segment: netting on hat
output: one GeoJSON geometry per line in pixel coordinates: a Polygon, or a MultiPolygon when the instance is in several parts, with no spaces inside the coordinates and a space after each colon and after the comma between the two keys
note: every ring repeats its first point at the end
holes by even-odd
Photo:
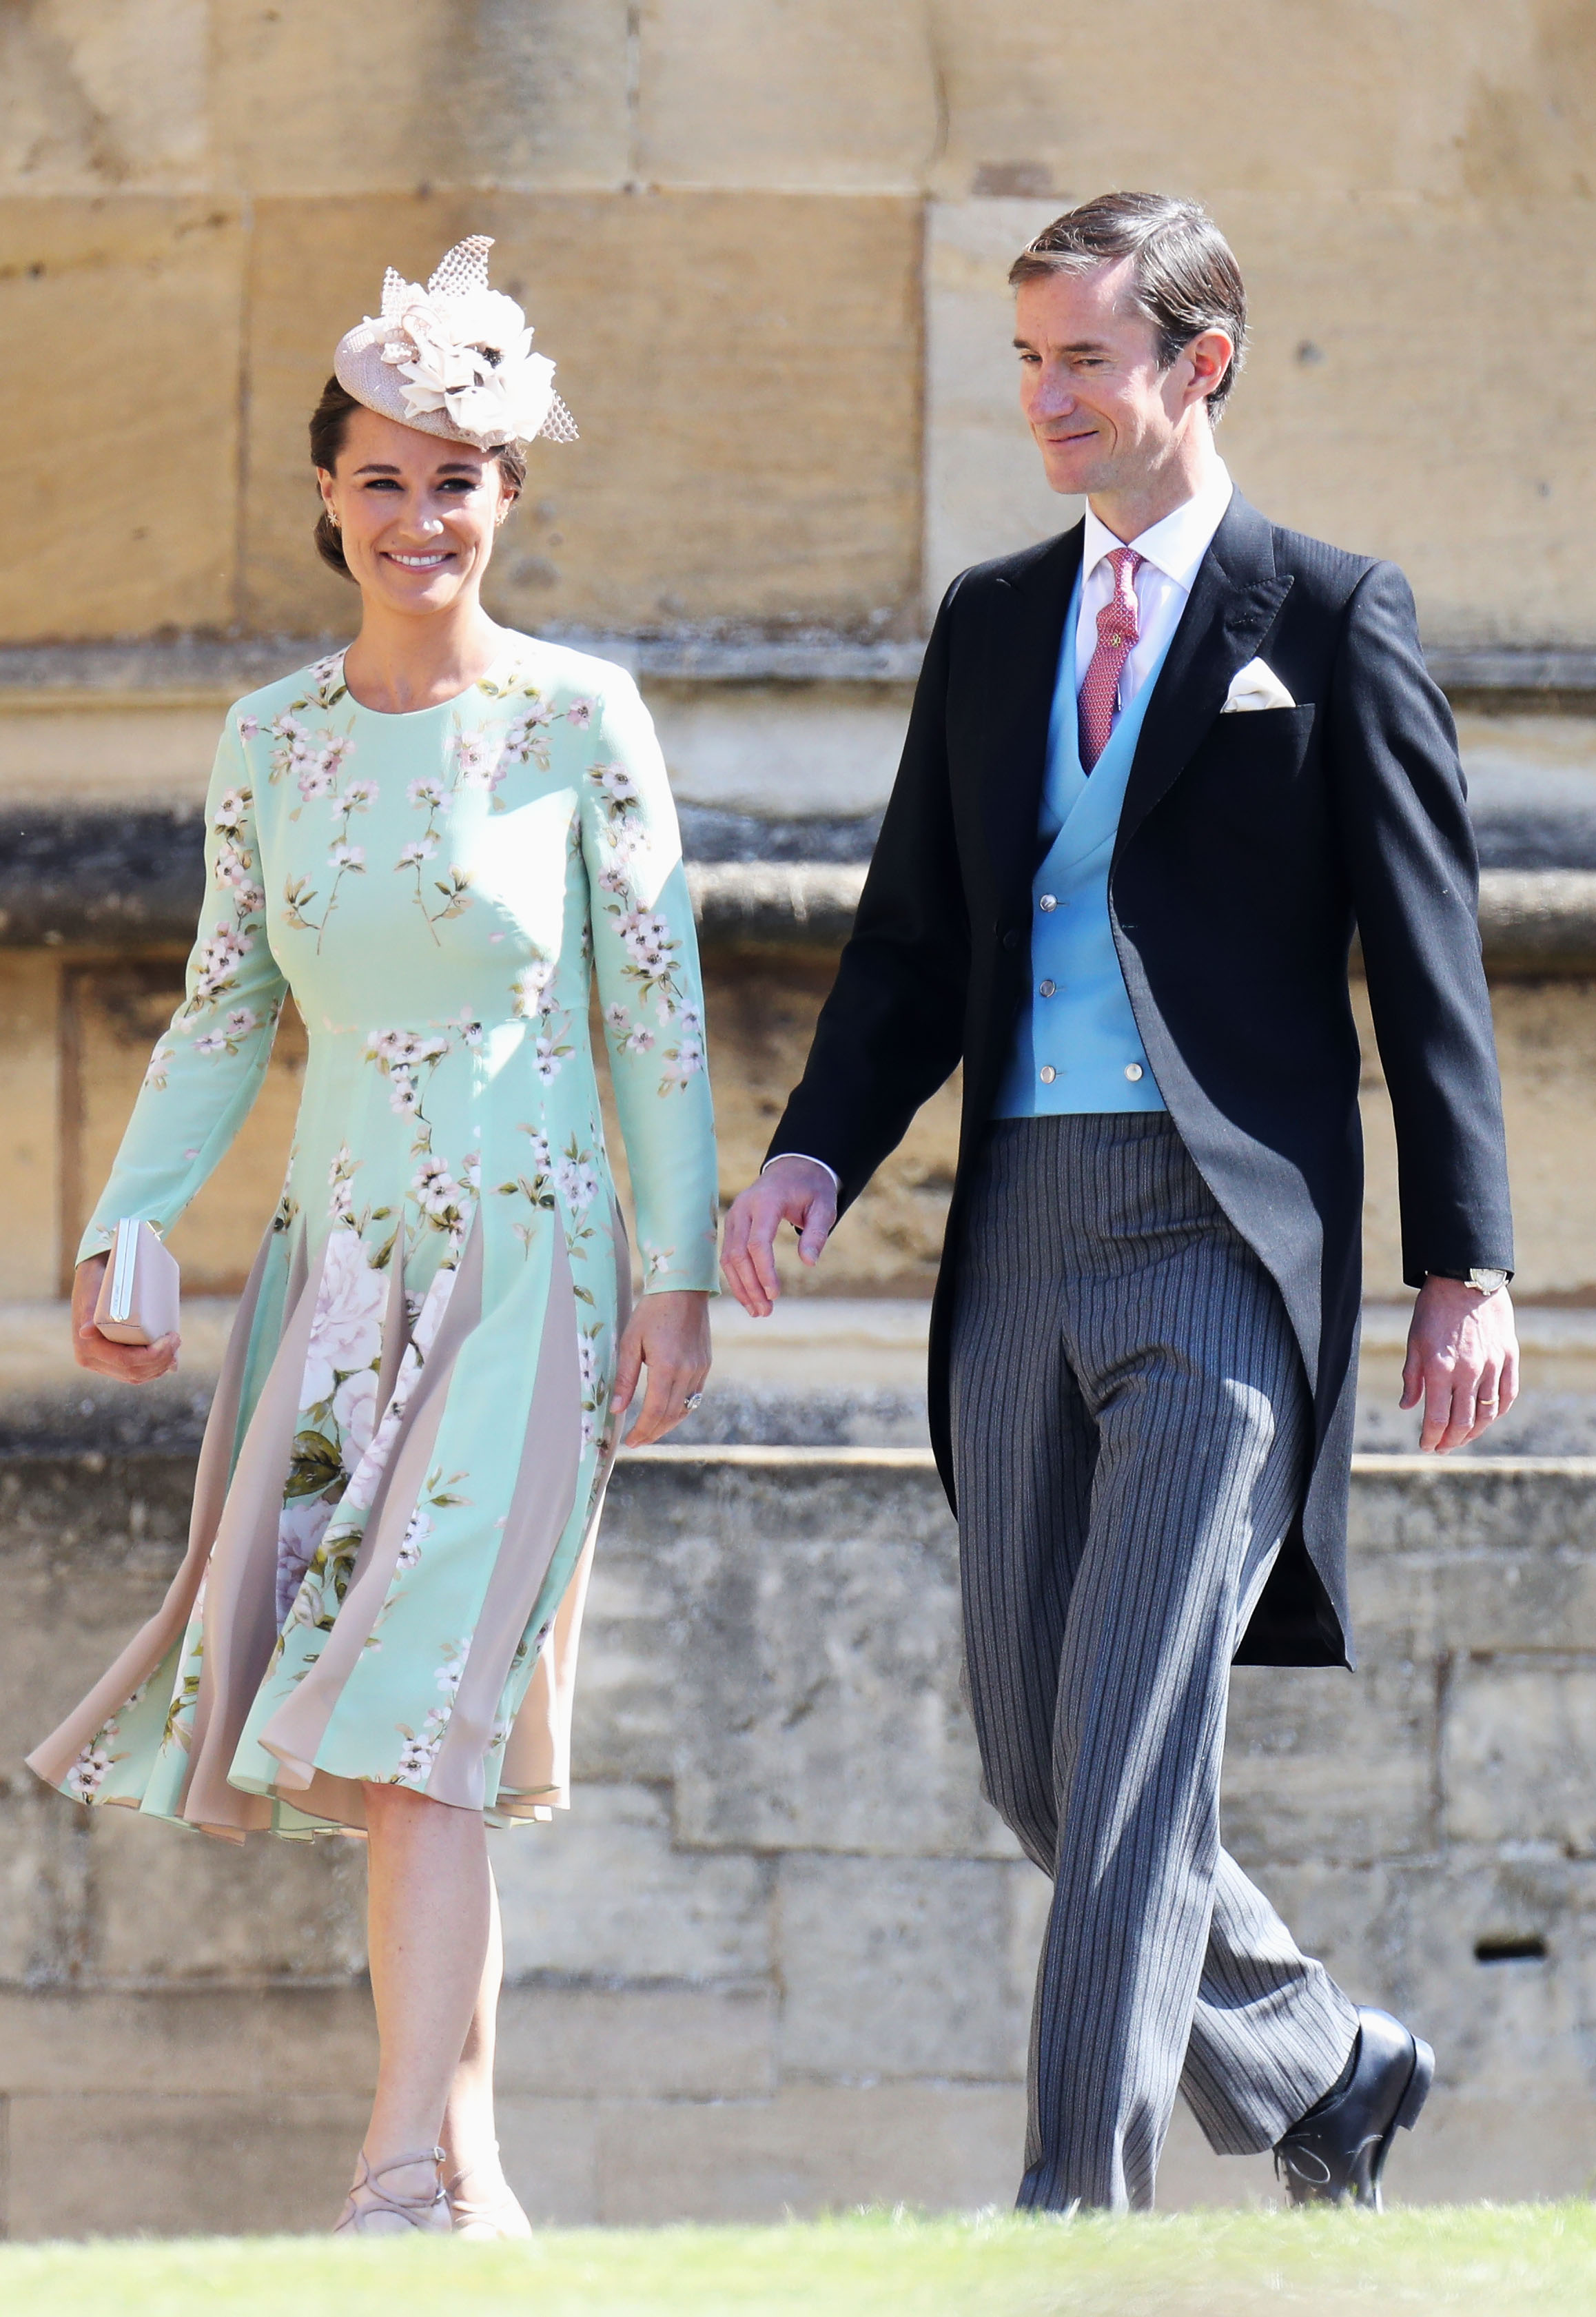
{"type": "Polygon", "coordinates": [[[474,235],[464,238],[447,251],[427,282],[429,296],[455,297],[489,290],[487,255],[495,243],[492,237],[474,235]]]}
{"type": "Polygon", "coordinates": [[[552,396],[548,413],[539,431],[539,438],[558,443],[570,443],[579,439],[579,431],[568,407],[557,393],[552,396]]]}

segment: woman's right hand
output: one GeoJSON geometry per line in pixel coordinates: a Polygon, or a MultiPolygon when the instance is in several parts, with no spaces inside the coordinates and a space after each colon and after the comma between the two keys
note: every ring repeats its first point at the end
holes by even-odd
{"type": "Polygon", "coordinates": [[[180,1336],[171,1333],[147,1346],[118,1343],[104,1336],[94,1323],[94,1313],[110,1255],[103,1254],[87,1258],[76,1268],[72,1299],[72,1328],[74,1356],[78,1365],[129,1383],[147,1383],[177,1368],[180,1336]]]}

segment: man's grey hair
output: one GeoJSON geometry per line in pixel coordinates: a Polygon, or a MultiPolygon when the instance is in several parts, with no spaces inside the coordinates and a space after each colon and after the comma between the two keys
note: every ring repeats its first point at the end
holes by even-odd
{"type": "Polygon", "coordinates": [[[1156,193],[1119,191],[1099,196],[1056,219],[1021,253],[1009,272],[1012,288],[1057,273],[1083,273],[1101,265],[1131,260],[1130,301],[1155,330],[1159,364],[1166,370],[1196,336],[1209,329],[1221,328],[1232,338],[1235,353],[1207,402],[1211,419],[1217,421],[1243,361],[1246,340],[1246,300],[1242,274],[1227,241],[1206,211],[1195,201],[1156,193]]]}

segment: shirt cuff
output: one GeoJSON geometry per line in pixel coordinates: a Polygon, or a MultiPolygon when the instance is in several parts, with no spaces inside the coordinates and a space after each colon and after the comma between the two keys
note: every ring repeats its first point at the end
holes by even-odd
{"type": "Polygon", "coordinates": [[[840,1195],[841,1186],[840,1176],[827,1162],[821,1160],[810,1154],[796,1150],[778,1152],[766,1160],[761,1169],[761,1176],[780,1159],[788,1157],[798,1157],[821,1167],[831,1178],[834,1187],[840,1195]]]}

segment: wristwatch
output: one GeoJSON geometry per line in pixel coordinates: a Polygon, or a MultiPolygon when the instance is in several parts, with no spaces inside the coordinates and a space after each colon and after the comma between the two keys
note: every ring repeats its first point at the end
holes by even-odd
{"type": "Polygon", "coordinates": [[[1493,1267],[1475,1267],[1464,1275],[1431,1274],[1434,1275],[1458,1279],[1485,1295],[1493,1294],[1506,1285],[1512,1275],[1505,1269],[1493,1267]]]}

